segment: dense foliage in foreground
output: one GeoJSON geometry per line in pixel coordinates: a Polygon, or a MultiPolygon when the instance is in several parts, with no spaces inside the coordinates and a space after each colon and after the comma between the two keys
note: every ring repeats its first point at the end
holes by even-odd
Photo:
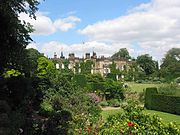
{"type": "Polygon", "coordinates": [[[92,134],[105,135],[119,135],[117,134],[124,135],[149,135],[156,135],[154,134],[161,135],[173,135],[180,134],[180,131],[179,126],[174,123],[163,123],[161,119],[161,118],[158,117],[154,115],[155,116],[150,116],[150,115],[143,112],[143,108],[138,105],[137,102],[132,101],[128,101],[128,104],[124,105],[123,108],[123,112],[109,117],[106,122],[102,123],[99,127],[100,128],[95,127],[91,129],[91,133],[90,131],[88,132],[92,134]]]}

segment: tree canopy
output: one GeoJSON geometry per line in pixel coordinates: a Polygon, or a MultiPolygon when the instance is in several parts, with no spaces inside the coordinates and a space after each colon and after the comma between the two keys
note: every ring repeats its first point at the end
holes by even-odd
{"type": "Polygon", "coordinates": [[[158,68],[157,66],[158,66],[157,62],[153,60],[151,56],[148,54],[143,54],[145,55],[141,55],[137,57],[137,63],[144,71],[146,75],[149,75],[155,72],[158,68]]]}
{"type": "Polygon", "coordinates": [[[39,4],[38,0],[13,0],[1,0],[0,3],[0,32],[0,44],[1,42],[0,49],[0,73],[2,73],[4,68],[9,67],[13,68],[17,66],[18,62],[17,62],[20,57],[22,57],[23,52],[25,48],[32,39],[31,39],[29,34],[33,31],[32,27],[30,24],[20,20],[19,17],[20,13],[24,13],[29,14],[30,17],[35,18],[35,12],[38,10],[37,5],[39,4]]]}
{"type": "Polygon", "coordinates": [[[166,53],[165,58],[164,57],[161,65],[161,73],[162,77],[163,77],[169,80],[176,78],[180,76],[180,48],[173,48],[171,49],[166,53]]]}
{"type": "Polygon", "coordinates": [[[127,49],[125,48],[121,48],[121,49],[110,57],[115,58],[129,59],[131,58],[127,49]]]}

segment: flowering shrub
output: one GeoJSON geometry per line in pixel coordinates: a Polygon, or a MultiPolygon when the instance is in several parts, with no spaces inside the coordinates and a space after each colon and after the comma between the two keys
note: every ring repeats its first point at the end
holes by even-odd
{"type": "Polygon", "coordinates": [[[139,107],[137,103],[138,102],[134,102],[130,101],[128,104],[123,107],[124,111],[123,113],[109,117],[107,121],[100,127],[98,135],[116,135],[120,134],[121,135],[141,135],[145,134],[152,135],[158,134],[156,135],[165,135],[169,134],[173,135],[180,134],[180,130],[178,126],[174,123],[171,123],[167,124],[162,122],[160,118],[156,116],[151,116],[142,112],[143,108],[139,107]]]}

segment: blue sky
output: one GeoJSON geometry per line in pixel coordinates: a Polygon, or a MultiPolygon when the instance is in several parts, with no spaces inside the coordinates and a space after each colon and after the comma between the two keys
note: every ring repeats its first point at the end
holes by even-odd
{"type": "Polygon", "coordinates": [[[87,26],[87,25],[95,23],[99,21],[111,19],[121,16],[126,15],[129,9],[130,9],[144,2],[148,2],[150,0],[45,0],[44,2],[43,0],[39,6],[39,12],[45,12],[52,20],[56,20],[58,18],[63,18],[67,17],[71,15],[74,15],[80,18],[81,18],[81,22],[77,24],[75,29],[72,29],[67,32],[63,32],[59,31],[53,34],[48,36],[48,38],[44,36],[33,36],[34,41],[37,42],[45,42],[53,40],[60,41],[64,43],[70,44],[79,42],[83,42],[88,39],[85,36],[81,35],[76,32],[77,29],[81,29],[87,26]]]}
{"type": "Polygon", "coordinates": [[[179,36],[180,38],[180,32],[176,30],[180,27],[180,15],[177,13],[180,12],[180,0],[174,0],[170,1],[168,0],[49,0],[41,1],[39,7],[39,11],[36,13],[37,21],[28,19],[26,15],[21,15],[20,17],[31,23],[36,30],[32,35],[34,42],[27,47],[33,47],[44,53],[50,57],[52,57],[54,52],[60,53],[63,50],[66,56],[69,53],[74,52],[78,56],[82,56],[86,52],[92,52],[92,50],[96,51],[100,55],[110,56],[121,48],[126,47],[132,56],[136,57],[139,55],[147,53],[153,56],[154,59],[160,60],[169,49],[173,47],[180,47],[179,36]]]}

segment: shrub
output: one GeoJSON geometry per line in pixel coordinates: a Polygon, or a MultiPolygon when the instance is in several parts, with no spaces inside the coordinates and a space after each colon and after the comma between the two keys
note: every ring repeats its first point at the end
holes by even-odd
{"type": "Polygon", "coordinates": [[[103,101],[99,102],[99,104],[100,106],[105,107],[109,105],[107,101],[103,101]]]}
{"type": "Polygon", "coordinates": [[[76,85],[77,85],[83,88],[85,87],[87,83],[85,75],[80,74],[76,74],[75,76],[74,74],[73,80],[75,81],[76,85]]]}
{"type": "Polygon", "coordinates": [[[116,107],[120,107],[121,104],[119,100],[117,99],[110,99],[112,100],[108,100],[108,102],[109,106],[116,107]]]}
{"type": "MultiPolygon", "coordinates": [[[[176,114],[180,114],[180,98],[179,96],[171,95],[158,94],[156,88],[147,88],[145,94],[145,106],[147,109],[151,109],[165,112],[176,114]]],[[[170,91],[168,88],[168,92],[170,91]]]]}
{"type": "Polygon", "coordinates": [[[164,86],[159,87],[158,92],[159,94],[170,95],[175,95],[177,90],[178,90],[178,88],[176,84],[169,84],[171,85],[167,84],[162,85],[164,86]]]}
{"type": "Polygon", "coordinates": [[[117,134],[126,135],[156,135],[154,134],[161,135],[165,135],[170,134],[174,135],[176,134],[180,134],[179,126],[174,123],[171,123],[167,124],[162,122],[160,118],[156,116],[150,116],[149,114],[145,114],[142,110],[143,110],[137,103],[137,102],[128,101],[128,105],[127,105],[123,107],[124,111],[124,113],[117,114],[109,117],[105,123],[100,127],[98,135],[119,135],[117,134]]]}
{"type": "Polygon", "coordinates": [[[108,73],[106,78],[111,79],[115,81],[117,81],[116,74],[110,73],[108,73]]]}
{"type": "Polygon", "coordinates": [[[180,97],[171,95],[166,95],[154,94],[156,95],[152,95],[151,107],[149,108],[156,110],[166,112],[180,115],[180,97]]]}
{"type": "Polygon", "coordinates": [[[146,88],[145,95],[145,106],[147,109],[151,109],[152,105],[152,101],[153,103],[152,99],[152,95],[157,94],[157,88],[155,87],[151,87],[153,88],[146,88]]]}

